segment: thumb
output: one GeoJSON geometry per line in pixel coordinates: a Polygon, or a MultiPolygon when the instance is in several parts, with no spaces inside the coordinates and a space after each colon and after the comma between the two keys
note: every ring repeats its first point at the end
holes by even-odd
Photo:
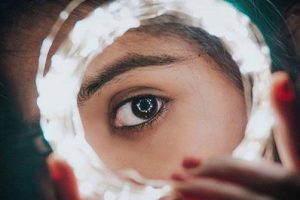
{"type": "Polygon", "coordinates": [[[53,182],[57,197],[58,200],[80,200],[79,195],[78,188],[76,183],[76,179],[74,173],[72,169],[65,161],[55,158],[55,156],[51,155],[50,155],[47,161],[48,162],[48,166],[50,173],[51,178],[53,182]]]}
{"type": "Polygon", "coordinates": [[[271,101],[276,115],[276,122],[274,132],[274,136],[281,160],[284,166],[285,166],[291,170],[300,170],[300,126],[299,109],[296,103],[296,94],[294,89],[293,84],[289,78],[288,74],[284,72],[277,72],[272,75],[271,101]]]}

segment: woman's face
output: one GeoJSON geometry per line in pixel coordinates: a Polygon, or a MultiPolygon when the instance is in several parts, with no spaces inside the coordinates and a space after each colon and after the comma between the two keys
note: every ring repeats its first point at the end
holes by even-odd
{"type": "Polygon", "coordinates": [[[133,168],[137,170],[143,175],[150,178],[168,178],[173,171],[179,169],[181,161],[185,156],[198,157],[203,160],[220,156],[229,155],[242,139],[247,118],[243,92],[222,72],[218,68],[214,61],[204,54],[193,43],[185,41],[175,36],[155,36],[144,33],[131,31],[121,37],[103,51],[89,66],[84,79],[80,97],[80,109],[87,140],[108,167],[114,170],[129,168],[133,168]]]}

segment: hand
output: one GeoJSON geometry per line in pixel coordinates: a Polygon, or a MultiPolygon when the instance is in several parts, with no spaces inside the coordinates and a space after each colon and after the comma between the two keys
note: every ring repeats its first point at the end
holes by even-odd
{"type": "Polygon", "coordinates": [[[172,178],[176,181],[175,186],[176,189],[183,199],[194,200],[199,199],[212,200],[210,199],[221,200],[287,200],[300,199],[300,133],[299,108],[297,105],[295,92],[287,74],[283,72],[278,72],[273,75],[273,80],[271,94],[272,104],[277,117],[275,128],[275,138],[281,160],[282,160],[282,165],[277,164],[265,161],[261,163],[248,162],[237,160],[231,158],[216,160],[201,164],[196,158],[188,158],[183,161],[184,172],[180,173],[174,173],[172,178]]]}
{"type": "Polygon", "coordinates": [[[56,200],[79,200],[79,194],[75,176],[72,169],[65,161],[55,158],[55,156],[51,155],[50,155],[47,161],[50,174],[53,184],[54,189],[56,194],[56,200]]]}
{"type": "Polygon", "coordinates": [[[289,75],[284,72],[277,72],[273,74],[273,80],[271,92],[271,99],[272,103],[277,119],[275,126],[275,138],[277,147],[279,151],[279,154],[284,166],[289,169],[293,171],[299,171],[300,167],[300,106],[296,100],[296,94],[292,83],[289,79],[289,75]]]}
{"type": "Polygon", "coordinates": [[[183,199],[194,200],[199,199],[212,200],[280,200],[278,199],[287,200],[299,199],[300,195],[300,174],[289,170],[278,164],[271,163],[267,162],[263,163],[259,163],[249,162],[227,158],[228,159],[221,159],[208,162],[193,168],[185,168],[185,174],[174,174],[172,179],[176,179],[178,183],[175,186],[177,191],[182,195],[183,199]]]}

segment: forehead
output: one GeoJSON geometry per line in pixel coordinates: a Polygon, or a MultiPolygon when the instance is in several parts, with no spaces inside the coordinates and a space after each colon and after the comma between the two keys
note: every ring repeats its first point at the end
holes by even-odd
{"type": "Polygon", "coordinates": [[[200,55],[200,49],[190,41],[185,40],[179,36],[161,35],[156,36],[142,32],[130,31],[115,40],[111,45],[105,48],[101,54],[100,54],[94,59],[89,67],[88,71],[95,71],[92,69],[98,70],[102,67],[110,64],[114,61],[129,54],[152,55],[171,55],[175,57],[194,57],[200,55]]]}

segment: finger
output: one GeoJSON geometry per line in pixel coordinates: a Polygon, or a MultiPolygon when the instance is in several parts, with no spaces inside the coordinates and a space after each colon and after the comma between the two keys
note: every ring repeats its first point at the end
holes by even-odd
{"type": "Polygon", "coordinates": [[[72,169],[65,161],[57,159],[52,154],[47,160],[50,173],[54,186],[57,195],[57,199],[62,200],[79,200],[79,194],[76,182],[76,179],[72,169]]]}
{"type": "Polygon", "coordinates": [[[276,123],[274,131],[274,135],[275,139],[278,149],[280,157],[284,165],[288,168],[292,170],[296,171],[300,169],[300,114],[299,109],[296,103],[296,97],[294,88],[292,83],[287,73],[283,72],[275,72],[272,77],[271,100],[276,116],[276,123]]]}
{"type": "Polygon", "coordinates": [[[182,167],[188,169],[190,169],[198,167],[201,165],[201,160],[199,158],[191,156],[187,157],[185,157],[182,162],[182,167]]]}
{"type": "Polygon", "coordinates": [[[194,179],[190,179],[184,182],[181,182],[175,185],[175,189],[179,192],[186,198],[183,199],[204,200],[254,200],[252,199],[259,200],[271,200],[272,198],[256,193],[250,190],[240,186],[220,181],[215,179],[205,178],[196,178],[194,179]]]}
{"type": "Polygon", "coordinates": [[[191,176],[215,178],[216,179],[237,184],[255,191],[266,194],[269,193],[273,194],[278,197],[283,197],[287,194],[294,195],[299,195],[300,187],[300,178],[298,174],[292,173],[278,165],[271,163],[266,162],[261,164],[231,159],[218,159],[220,160],[215,160],[202,164],[202,167],[186,170],[189,175],[185,175],[185,180],[189,180],[191,176]]]}

